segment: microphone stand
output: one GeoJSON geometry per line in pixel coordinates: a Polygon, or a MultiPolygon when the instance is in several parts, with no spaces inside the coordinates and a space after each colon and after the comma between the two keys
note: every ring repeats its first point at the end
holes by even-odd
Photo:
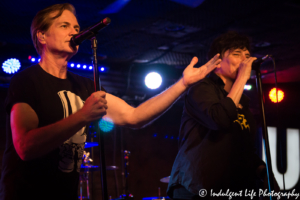
{"type": "MultiPolygon", "coordinates": [[[[98,122],[99,121],[95,122],[95,127],[96,131],[99,136],[99,145],[100,165],[100,174],[102,190],[102,200],[108,200],[107,182],[106,175],[105,152],[104,154],[104,139],[103,134],[101,134],[98,122]]],[[[97,41],[95,36],[91,38],[91,46],[93,53],[93,58],[94,84],[95,90],[96,92],[101,90],[100,87],[100,79],[98,71],[97,58],[96,49],[97,51],[97,41]]]]}
{"type": "MultiPolygon", "coordinates": [[[[270,153],[269,142],[267,127],[266,123],[265,112],[264,103],[262,86],[261,73],[259,68],[258,67],[254,69],[256,72],[256,84],[257,86],[260,103],[261,115],[263,124],[262,125],[263,139],[265,150],[266,163],[268,182],[268,187],[270,194],[274,189],[273,174],[272,170],[272,166],[270,153]]],[[[272,200],[272,195],[270,195],[270,199],[272,200]]]]}

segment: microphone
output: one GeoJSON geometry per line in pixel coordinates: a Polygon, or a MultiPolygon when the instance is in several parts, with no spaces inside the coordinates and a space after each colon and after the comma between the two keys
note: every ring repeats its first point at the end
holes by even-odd
{"type": "Polygon", "coordinates": [[[81,44],[84,40],[89,39],[90,39],[95,36],[98,32],[99,31],[104,28],[111,23],[111,19],[107,17],[97,23],[83,30],[79,33],[73,36],[70,41],[71,43],[71,45],[76,46],[81,44]]]}
{"type": "Polygon", "coordinates": [[[252,70],[256,70],[259,69],[261,65],[266,59],[271,57],[271,55],[267,55],[261,58],[259,58],[253,61],[252,66],[252,70]]]}

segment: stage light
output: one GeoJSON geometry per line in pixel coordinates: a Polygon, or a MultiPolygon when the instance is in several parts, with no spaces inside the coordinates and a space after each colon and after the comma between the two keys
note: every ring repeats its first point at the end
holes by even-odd
{"type": "Polygon", "coordinates": [[[86,69],[87,66],[85,65],[83,65],[83,69],[86,69]]]}
{"type": "Polygon", "coordinates": [[[152,72],[148,74],[147,75],[145,78],[145,82],[146,86],[150,89],[155,89],[159,88],[162,82],[162,78],[159,74],[155,72],[152,72]]]}
{"type": "Polygon", "coordinates": [[[272,102],[277,103],[277,98],[279,103],[280,102],[283,100],[284,96],[284,92],[282,90],[278,89],[277,88],[278,97],[276,94],[276,88],[272,88],[274,89],[271,89],[269,93],[269,97],[272,102]],[[278,98],[275,97],[277,96],[278,98]]]}
{"type": "Polygon", "coordinates": [[[71,62],[70,67],[74,67],[74,63],[72,63],[71,62]]]}
{"type": "Polygon", "coordinates": [[[101,119],[99,123],[99,128],[104,132],[109,132],[114,128],[114,124],[112,120],[110,118],[106,117],[105,117],[101,119]]]}
{"type": "Polygon", "coordinates": [[[106,70],[104,69],[106,68],[102,67],[99,69],[103,72],[106,70]]]}
{"type": "Polygon", "coordinates": [[[80,68],[80,64],[77,64],[77,68],[80,68]]]}
{"type": "Polygon", "coordinates": [[[7,60],[2,64],[2,67],[3,71],[9,74],[12,74],[16,72],[20,69],[21,65],[20,61],[18,59],[12,58],[7,60]]]}
{"type": "Polygon", "coordinates": [[[41,58],[40,59],[39,57],[38,62],[40,62],[41,58]]]}
{"type": "Polygon", "coordinates": [[[31,62],[35,62],[36,59],[33,57],[31,58],[31,62]]]}
{"type": "Polygon", "coordinates": [[[91,66],[89,66],[89,69],[92,70],[94,68],[91,66]]]}
{"type": "Polygon", "coordinates": [[[28,60],[32,60],[30,59],[32,58],[30,54],[28,57],[28,60]]]}
{"type": "Polygon", "coordinates": [[[103,10],[99,12],[100,14],[104,15],[117,13],[125,6],[131,1],[129,0],[115,0],[114,2],[110,4],[103,10]]]}
{"type": "Polygon", "coordinates": [[[154,132],[153,137],[157,137],[157,133],[155,133],[154,132]]]}
{"type": "Polygon", "coordinates": [[[251,90],[252,89],[252,85],[247,85],[247,83],[244,87],[244,90],[251,90]]]}

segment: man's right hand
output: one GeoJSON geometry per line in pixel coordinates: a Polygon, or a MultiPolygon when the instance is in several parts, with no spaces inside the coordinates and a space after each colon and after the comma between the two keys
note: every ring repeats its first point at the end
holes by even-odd
{"type": "Polygon", "coordinates": [[[87,98],[83,107],[80,111],[83,116],[85,121],[88,123],[99,119],[103,116],[106,115],[107,106],[107,102],[105,98],[106,96],[106,92],[102,91],[98,91],[93,93],[87,98]]]}
{"type": "Polygon", "coordinates": [[[249,80],[251,75],[252,65],[253,61],[257,59],[256,57],[250,57],[241,62],[239,67],[238,72],[237,78],[242,78],[246,80],[244,81],[248,81],[249,80]]]}

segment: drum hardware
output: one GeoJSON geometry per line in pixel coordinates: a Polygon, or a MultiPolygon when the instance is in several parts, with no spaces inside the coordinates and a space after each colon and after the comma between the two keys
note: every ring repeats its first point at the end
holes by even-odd
{"type": "Polygon", "coordinates": [[[124,153],[123,157],[124,163],[123,168],[124,166],[124,173],[122,170],[122,175],[124,175],[125,179],[125,194],[120,195],[120,198],[115,199],[118,200],[126,200],[133,199],[133,195],[129,193],[128,178],[129,173],[128,171],[129,161],[130,151],[126,150],[124,150],[124,152],[122,153],[124,153]]]}
{"type": "MultiPolygon", "coordinates": [[[[83,151],[83,156],[82,160],[83,160],[79,171],[83,173],[80,173],[80,200],[85,199],[90,199],[89,182],[89,172],[96,171],[100,171],[100,167],[97,165],[92,165],[93,159],[90,158],[90,152],[83,151]],[[82,190],[84,181],[86,183],[87,197],[83,197],[82,190]]],[[[107,165],[106,170],[116,170],[119,168],[116,166],[108,166],[107,165]]],[[[93,147],[92,145],[91,147],[93,147]]]]}
{"type": "MultiPolygon", "coordinates": [[[[161,197],[161,190],[159,186],[158,189],[158,197],[145,197],[141,200],[160,200],[171,199],[167,196],[165,197],[161,197]]],[[[166,183],[169,183],[170,177],[171,176],[167,176],[167,177],[162,178],[161,177],[160,182],[166,183]]]]}

